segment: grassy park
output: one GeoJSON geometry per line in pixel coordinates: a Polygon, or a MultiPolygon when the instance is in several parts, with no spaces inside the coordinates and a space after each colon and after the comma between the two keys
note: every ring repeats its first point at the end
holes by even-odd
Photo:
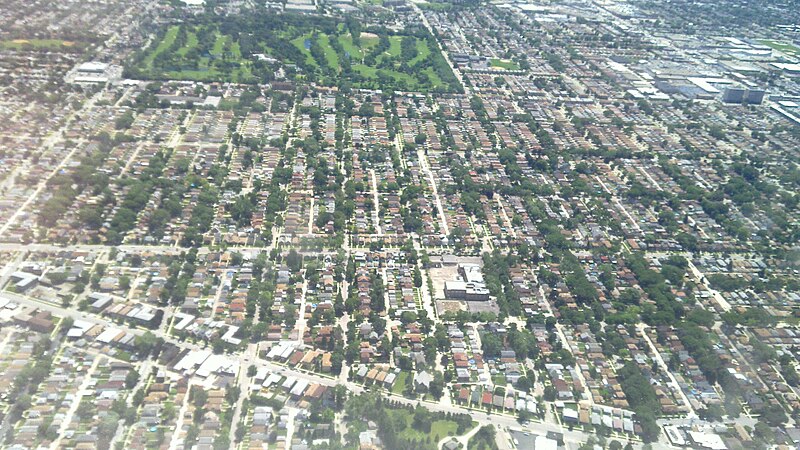
{"type": "Polygon", "coordinates": [[[457,435],[458,424],[454,421],[448,420],[435,420],[430,423],[430,431],[420,430],[413,427],[413,411],[402,409],[398,409],[389,411],[389,416],[396,421],[405,420],[405,425],[398,436],[403,439],[411,441],[425,441],[429,440],[434,443],[447,436],[452,436],[457,435]]]}
{"type": "Polygon", "coordinates": [[[435,450],[441,440],[449,436],[458,436],[467,433],[478,424],[467,414],[450,414],[433,412],[419,405],[415,407],[408,405],[401,405],[385,398],[381,399],[377,393],[369,393],[349,398],[345,406],[345,410],[348,416],[356,419],[354,428],[349,432],[357,436],[358,432],[366,430],[366,421],[372,421],[376,424],[379,435],[385,444],[385,448],[400,448],[424,450],[435,450]]]}
{"type": "Polygon", "coordinates": [[[345,80],[357,88],[451,92],[459,89],[459,85],[433,39],[427,32],[421,29],[406,33],[391,32],[383,28],[362,30],[360,25],[352,20],[344,22],[329,18],[311,18],[285,14],[272,16],[266,15],[248,19],[226,18],[220,23],[190,23],[167,26],[148,48],[139,53],[128,67],[131,76],[146,79],[170,79],[204,81],[260,82],[264,78],[270,77],[273,69],[258,59],[258,55],[264,55],[290,66],[290,76],[300,77],[326,85],[336,85],[345,80]]]}
{"type": "Polygon", "coordinates": [[[71,50],[80,51],[84,46],[84,44],[72,41],[67,41],[56,39],[12,39],[10,40],[0,40],[0,49],[17,50],[71,50]]]}
{"type": "Polygon", "coordinates": [[[444,81],[441,69],[447,65],[442,56],[429,40],[410,35],[384,35],[380,36],[370,33],[362,33],[356,36],[339,28],[336,33],[308,32],[294,38],[291,42],[304,56],[305,62],[312,70],[321,74],[323,84],[333,84],[333,79],[344,75],[357,87],[376,88],[387,85],[394,89],[427,91],[436,89],[449,90],[454,80],[448,68],[444,73],[444,81]]]}
{"type": "Polygon", "coordinates": [[[250,62],[242,57],[238,43],[228,36],[207,27],[180,25],[174,25],[169,27],[154,47],[151,47],[138,64],[138,69],[145,77],[202,81],[229,81],[246,82],[251,81],[250,62]]]}
{"type": "Polygon", "coordinates": [[[520,68],[515,62],[510,60],[494,58],[490,60],[490,66],[496,68],[508,70],[520,70],[520,68]]]}

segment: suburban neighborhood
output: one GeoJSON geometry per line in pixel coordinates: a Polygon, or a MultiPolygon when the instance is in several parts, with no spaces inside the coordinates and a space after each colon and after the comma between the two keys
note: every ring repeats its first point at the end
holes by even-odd
{"type": "Polygon", "coordinates": [[[169,0],[30,2],[5,0],[0,17],[0,447],[11,449],[292,449],[466,449],[792,449],[800,446],[800,165],[800,11],[792,1],[535,0],[482,2],[465,0],[169,0]]]}

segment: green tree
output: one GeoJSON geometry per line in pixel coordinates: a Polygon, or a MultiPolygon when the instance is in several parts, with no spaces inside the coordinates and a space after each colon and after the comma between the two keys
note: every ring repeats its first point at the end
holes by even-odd
{"type": "Polygon", "coordinates": [[[413,278],[414,286],[418,288],[420,288],[421,287],[423,283],[423,279],[422,274],[418,266],[414,266],[413,278]]]}
{"type": "Polygon", "coordinates": [[[137,384],[139,382],[140,376],[137,370],[133,369],[127,373],[125,380],[125,384],[126,388],[130,390],[134,388],[137,384]]]}

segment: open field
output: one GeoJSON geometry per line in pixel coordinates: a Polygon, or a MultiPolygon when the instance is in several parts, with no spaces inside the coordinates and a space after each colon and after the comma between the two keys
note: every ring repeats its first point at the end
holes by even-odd
{"type": "Polygon", "coordinates": [[[490,62],[491,67],[495,67],[497,68],[509,70],[519,70],[519,66],[514,62],[510,60],[503,59],[493,58],[490,62]]]}
{"type": "Polygon", "coordinates": [[[0,41],[0,48],[4,49],[17,50],[35,49],[40,50],[48,50],[71,49],[78,50],[83,48],[84,44],[79,42],[59,40],[57,39],[15,39],[0,41]]]}
{"type": "Polygon", "coordinates": [[[773,49],[781,52],[787,55],[796,57],[800,57],[800,48],[790,43],[785,42],[781,41],[769,40],[759,40],[760,43],[768,46],[773,49]]]}

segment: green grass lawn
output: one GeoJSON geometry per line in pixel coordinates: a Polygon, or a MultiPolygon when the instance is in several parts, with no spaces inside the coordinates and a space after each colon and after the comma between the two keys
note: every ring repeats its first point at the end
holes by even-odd
{"type": "Polygon", "coordinates": [[[450,435],[455,435],[458,428],[456,422],[448,421],[441,420],[439,421],[433,421],[431,428],[431,432],[430,434],[434,437],[438,435],[440,439],[450,435]]]}
{"type": "Polygon", "coordinates": [[[150,51],[145,54],[139,65],[140,69],[146,74],[160,78],[181,79],[199,81],[217,81],[225,79],[236,82],[247,80],[252,74],[249,61],[243,60],[238,42],[233,41],[231,37],[217,32],[195,27],[188,27],[186,31],[186,44],[177,50],[171,50],[180,29],[179,25],[169,26],[161,41],[150,51]],[[200,33],[214,32],[214,44],[210,52],[212,56],[203,55],[192,61],[184,60],[187,54],[198,46],[198,35],[200,33]],[[178,61],[175,67],[168,67],[172,70],[161,70],[153,66],[156,56],[168,51],[174,51],[178,61]],[[213,61],[217,58],[228,58],[226,60],[240,65],[231,69],[226,73],[214,66],[213,61]],[[194,67],[189,63],[195,62],[194,67]]]}
{"type": "Polygon", "coordinates": [[[212,68],[210,69],[183,70],[177,71],[169,71],[164,73],[171,78],[178,79],[188,79],[200,81],[213,81],[221,74],[216,70],[212,68]]]}
{"type": "Polygon", "coordinates": [[[290,41],[294,45],[306,55],[306,59],[307,63],[314,67],[318,67],[317,63],[311,55],[309,50],[305,49],[305,42],[308,38],[309,41],[312,37],[312,32],[308,32],[295,38],[290,41]]]}
{"type": "MultiPolygon", "coordinates": [[[[396,81],[402,81],[406,83],[406,87],[411,90],[421,90],[426,87],[421,85],[421,84],[417,78],[409,74],[394,70],[384,69],[379,69],[361,64],[354,64],[352,68],[364,77],[378,81],[378,71],[390,77],[396,81]]],[[[442,80],[432,68],[427,68],[422,71],[427,75],[430,80],[430,84],[434,86],[443,84],[442,80]]]]}
{"type": "MultiPolygon", "coordinates": [[[[429,47],[427,39],[414,37],[417,55],[404,62],[400,44],[406,35],[399,33],[387,33],[389,45],[385,52],[365,60],[381,41],[377,35],[363,32],[356,42],[343,24],[330,28],[323,28],[310,24],[287,23],[282,27],[276,27],[275,35],[296,48],[300,52],[277,53],[270,48],[271,42],[250,42],[248,52],[261,52],[280,57],[287,63],[292,63],[300,66],[299,78],[305,78],[324,84],[336,83],[343,56],[339,54],[342,50],[350,56],[352,70],[359,75],[352,78],[355,87],[370,88],[386,88],[398,90],[425,91],[436,89],[451,90],[457,88],[457,80],[448,74],[449,69],[438,49],[429,47]],[[305,43],[312,38],[322,51],[323,56],[316,60],[305,43]],[[414,66],[426,59],[433,59],[433,67],[419,68],[414,66]]],[[[256,65],[243,57],[238,40],[219,31],[223,27],[184,24],[168,26],[159,41],[155,42],[138,57],[136,71],[145,79],[179,79],[199,81],[252,81],[256,65]],[[174,45],[179,33],[183,33],[180,27],[185,27],[186,43],[179,48],[174,45]],[[207,44],[206,50],[199,51],[203,36],[214,37],[207,44]]]]}
{"type": "Polygon", "coordinates": [[[242,57],[240,46],[238,42],[233,42],[230,47],[230,50],[232,54],[235,59],[241,59],[242,57]]]}
{"type": "Polygon", "coordinates": [[[387,52],[390,56],[395,57],[399,56],[401,53],[401,44],[402,36],[390,36],[389,40],[390,44],[390,48],[387,52]]]}
{"type": "Polygon", "coordinates": [[[409,61],[409,64],[412,65],[426,58],[431,54],[431,50],[429,47],[427,42],[423,40],[416,40],[416,48],[418,53],[417,56],[409,61]]]}
{"type": "Polygon", "coordinates": [[[349,34],[338,35],[338,40],[343,49],[350,55],[351,60],[355,61],[360,60],[363,56],[361,49],[353,44],[352,38],[353,37],[349,34]]]}
{"type": "Polygon", "coordinates": [[[491,377],[495,385],[501,386],[505,386],[506,384],[506,378],[504,374],[500,373],[491,377]]]}
{"type": "MultiPolygon", "coordinates": [[[[362,59],[380,40],[376,37],[369,37],[361,36],[357,46],[353,41],[352,36],[348,33],[342,33],[335,37],[343,48],[350,56],[353,70],[357,72],[364,77],[376,82],[379,78],[379,73],[405,85],[407,89],[416,90],[424,89],[428,83],[420,79],[412,73],[385,68],[379,68],[361,63],[362,59]]],[[[330,44],[332,36],[322,33],[318,35],[318,42],[324,53],[327,66],[336,70],[339,66],[339,58],[335,51],[330,44]]],[[[377,58],[381,62],[386,58],[399,59],[401,54],[401,42],[403,37],[399,35],[393,35],[389,37],[390,48],[377,58]]],[[[425,40],[417,39],[416,44],[418,54],[407,63],[411,65],[428,57],[432,52],[425,40]]],[[[306,55],[307,61],[312,62],[311,52],[305,49],[304,41],[311,38],[311,33],[309,32],[292,40],[292,43],[306,55]]],[[[444,82],[432,68],[427,68],[422,71],[427,75],[431,85],[440,85],[444,82]]],[[[319,66],[315,60],[313,66],[319,66]]]]}
{"type": "Polygon", "coordinates": [[[358,72],[362,75],[368,78],[377,78],[377,69],[373,67],[360,64],[354,64],[352,69],[358,72]]]}
{"type": "Polygon", "coordinates": [[[431,429],[430,433],[425,433],[417,430],[412,427],[413,419],[413,412],[403,409],[399,410],[389,410],[388,413],[394,418],[401,415],[405,420],[406,427],[398,436],[404,439],[415,440],[424,440],[429,437],[435,444],[437,435],[439,440],[449,435],[455,435],[457,430],[457,423],[447,420],[438,420],[431,423],[431,429]]]}
{"type": "Polygon", "coordinates": [[[222,54],[224,50],[225,45],[228,39],[229,38],[218,33],[217,32],[215,41],[211,51],[212,54],[217,55],[222,54]]]}
{"type": "Polygon", "coordinates": [[[154,51],[148,53],[145,57],[143,61],[144,67],[148,69],[152,69],[153,60],[158,54],[162,53],[168,49],[176,39],[180,26],[174,25],[169,28],[166,33],[164,37],[157,46],[154,51]]]}
{"type": "Polygon", "coordinates": [[[796,56],[800,56],[800,48],[790,43],[785,42],[781,41],[769,40],[759,40],[759,42],[770,47],[771,48],[789,55],[796,56]]]}
{"type": "Polygon", "coordinates": [[[391,392],[395,394],[399,394],[402,395],[406,387],[410,380],[409,381],[410,373],[402,370],[397,377],[392,387],[391,392]]]}
{"type": "Polygon", "coordinates": [[[429,68],[425,69],[424,73],[426,73],[430,79],[432,84],[435,85],[439,85],[443,84],[443,82],[437,73],[432,68],[429,68]]]}
{"type": "Polygon", "coordinates": [[[331,47],[329,35],[323,34],[319,35],[319,44],[323,50],[327,64],[331,67],[338,67],[339,63],[338,55],[335,50],[331,47]]]}
{"type": "Polygon", "coordinates": [[[53,49],[72,48],[79,49],[83,47],[83,44],[72,41],[67,41],[55,39],[15,39],[0,41],[0,48],[16,50],[21,50],[30,48],[37,49],[53,49]]]}
{"type": "Polygon", "coordinates": [[[350,56],[352,61],[356,62],[361,60],[369,50],[373,48],[378,43],[378,39],[374,37],[370,37],[360,36],[359,41],[359,46],[356,46],[353,42],[352,36],[348,33],[338,35],[338,40],[344,49],[350,56]]]}
{"type": "Polygon", "coordinates": [[[179,49],[176,53],[184,57],[188,52],[190,50],[197,47],[198,43],[197,34],[192,31],[187,32],[187,44],[179,49]]]}
{"type": "Polygon", "coordinates": [[[514,62],[509,60],[494,58],[490,60],[490,66],[508,70],[519,70],[519,66],[514,62]]]}

